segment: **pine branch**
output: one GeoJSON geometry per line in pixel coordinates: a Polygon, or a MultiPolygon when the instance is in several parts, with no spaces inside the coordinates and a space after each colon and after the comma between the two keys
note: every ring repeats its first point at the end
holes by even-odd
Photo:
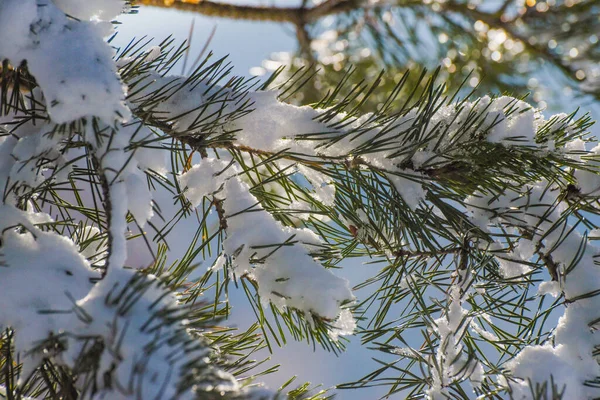
{"type": "MultiPolygon", "coordinates": [[[[350,158],[344,156],[336,157],[317,155],[299,155],[283,152],[275,152],[267,150],[258,149],[243,145],[237,145],[233,142],[225,143],[214,143],[207,146],[201,137],[196,137],[186,134],[182,135],[171,127],[170,125],[152,117],[142,116],[148,123],[160,129],[164,132],[170,135],[175,139],[187,145],[192,149],[199,152],[205,152],[207,147],[213,149],[222,149],[255,155],[265,157],[270,159],[275,158],[297,162],[310,166],[321,167],[336,165],[349,169],[354,169],[362,167],[366,167],[373,171],[384,173],[393,173],[393,171],[383,168],[377,167],[367,162],[359,156],[355,156],[350,158]]],[[[449,165],[438,168],[413,168],[413,172],[421,172],[435,179],[441,179],[450,178],[454,179],[458,176],[463,176],[468,174],[467,170],[456,165],[449,165]]]]}

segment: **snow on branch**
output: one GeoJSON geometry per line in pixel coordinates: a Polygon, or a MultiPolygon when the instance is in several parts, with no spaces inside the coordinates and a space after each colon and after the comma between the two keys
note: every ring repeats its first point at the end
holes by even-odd
{"type": "Polygon", "coordinates": [[[290,307],[304,312],[306,316],[314,315],[330,320],[338,319],[342,311],[340,307],[354,300],[348,281],[338,277],[315,261],[309,253],[318,251],[324,244],[315,233],[306,228],[301,229],[284,226],[262,208],[259,201],[250,193],[250,187],[237,176],[238,170],[225,161],[213,159],[204,159],[179,177],[180,186],[188,190],[183,192],[195,207],[201,204],[203,197],[212,197],[214,202],[222,202],[221,210],[227,237],[223,244],[223,252],[216,264],[232,264],[232,271],[235,275],[255,280],[258,285],[258,293],[263,301],[268,301],[280,307],[290,307]]]}
{"type": "Polygon", "coordinates": [[[96,116],[111,126],[116,120],[123,121],[129,118],[130,112],[125,103],[125,88],[118,76],[113,58],[113,51],[102,38],[112,33],[112,24],[108,21],[120,13],[124,6],[124,2],[115,0],[108,2],[86,2],[78,5],[72,1],[64,0],[56,2],[49,0],[5,0],[0,5],[0,37],[11,39],[0,42],[0,60],[8,59],[14,67],[26,63],[28,69],[43,92],[45,106],[53,121],[57,123],[67,123],[82,117],[96,116]],[[67,12],[75,12],[75,17],[88,19],[80,21],[67,17],[61,7],[67,12]],[[94,21],[89,21],[90,17],[94,17],[94,21]]]}
{"type": "MultiPolygon", "coordinates": [[[[64,147],[76,139],[52,129],[52,123],[40,123],[38,129],[18,131],[24,137],[8,136],[0,137],[0,154],[4,154],[0,168],[0,185],[5,191],[4,200],[0,206],[0,302],[13,305],[0,314],[0,326],[15,331],[14,348],[23,366],[20,372],[21,383],[27,382],[38,367],[49,358],[56,365],[63,365],[82,378],[75,384],[80,392],[92,398],[114,398],[117,392],[123,398],[142,398],[159,393],[167,398],[196,398],[204,393],[242,393],[243,389],[234,377],[210,362],[210,345],[198,334],[193,311],[179,303],[171,290],[157,278],[125,268],[127,216],[129,211],[142,226],[152,214],[151,199],[143,170],[151,166],[160,170],[159,163],[147,161],[148,156],[129,148],[136,136],[143,138],[146,129],[135,123],[111,128],[96,120],[91,123],[80,123],[78,130],[80,138],[90,148],[90,159],[96,166],[104,188],[104,211],[107,215],[108,230],[108,243],[95,251],[79,248],[67,234],[60,234],[61,225],[44,213],[32,212],[33,202],[21,203],[19,193],[26,192],[45,179],[58,179],[55,173],[45,177],[43,173],[54,169],[57,158],[68,164],[81,157],[64,147]],[[83,254],[95,261],[99,253],[108,253],[106,262],[95,263],[93,268],[83,254]],[[59,155],[39,169],[35,160],[54,155],[59,155]]],[[[103,240],[96,226],[82,226],[76,231],[79,242],[103,240]]]]}
{"type": "MultiPolygon", "coordinates": [[[[566,307],[553,334],[553,340],[540,345],[525,346],[513,359],[506,363],[507,377],[501,376],[502,382],[510,387],[515,398],[527,398],[534,390],[534,385],[552,381],[560,391],[565,390],[563,398],[591,398],[597,394],[596,389],[585,383],[596,379],[600,374],[600,367],[594,356],[594,349],[600,344],[595,325],[599,318],[600,300],[598,296],[600,285],[600,268],[594,258],[600,253],[600,249],[590,243],[567,217],[571,211],[557,187],[545,180],[519,189],[506,190],[501,196],[477,193],[467,199],[468,209],[474,222],[484,229],[491,232],[493,227],[502,226],[515,234],[516,241],[500,263],[502,273],[509,278],[518,278],[530,273],[530,268],[527,264],[537,257],[546,267],[552,280],[544,282],[539,287],[540,294],[564,295],[566,307]]],[[[499,241],[497,248],[505,247],[499,241]]]]}
{"type": "Polygon", "coordinates": [[[65,365],[81,377],[79,385],[82,394],[99,398],[114,398],[116,391],[124,398],[143,398],[160,394],[166,398],[197,398],[201,392],[239,392],[240,386],[232,376],[217,369],[208,362],[208,345],[186,325],[189,310],[179,305],[174,296],[157,278],[123,270],[95,284],[100,274],[92,269],[75,244],[68,238],[53,232],[42,231],[35,225],[51,222],[48,215],[22,211],[5,204],[0,209],[0,227],[3,233],[0,239],[2,243],[0,291],[0,302],[13,305],[4,308],[0,318],[0,326],[12,328],[16,333],[14,343],[16,353],[20,354],[23,367],[20,373],[22,383],[27,381],[35,369],[49,356],[57,364],[65,365]]]}
{"type": "Polygon", "coordinates": [[[0,258],[0,303],[7,305],[0,314],[0,326],[4,328],[10,327],[19,333],[15,339],[15,352],[21,355],[24,366],[21,376],[26,379],[35,368],[43,361],[44,353],[32,351],[50,337],[64,330],[66,326],[56,317],[62,313],[68,313],[73,307],[73,300],[84,297],[93,286],[92,279],[99,277],[99,273],[93,270],[85,258],[80,254],[76,245],[69,239],[55,233],[42,231],[35,225],[53,222],[48,215],[18,210],[14,206],[3,204],[0,208],[1,253],[0,258]]]}
{"type": "Polygon", "coordinates": [[[204,72],[192,77],[163,76],[151,71],[132,82],[133,94],[129,97],[136,115],[202,153],[208,148],[237,150],[243,153],[288,160],[303,166],[313,163],[379,171],[387,178],[409,208],[414,211],[426,197],[428,181],[460,179],[476,183],[478,176],[496,168],[509,172],[502,164],[501,156],[493,165],[494,158],[490,156],[502,148],[527,157],[546,158],[550,153],[563,158],[564,147],[569,140],[562,133],[570,129],[574,135],[580,122],[563,113],[547,119],[539,112],[520,99],[505,96],[494,99],[487,96],[471,102],[465,100],[447,105],[442,98],[432,100],[427,106],[408,108],[398,114],[386,115],[368,114],[357,116],[335,107],[317,108],[288,104],[278,99],[279,92],[267,90],[249,91],[240,84],[241,89],[233,89],[230,85],[221,87],[213,76],[204,72]],[[489,164],[487,170],[479,169],[479,157],[489,164]]]}
{"type": "MultiPolygon", "coordinates": [[[[448,298],[448,307],[443,316],[434,321],[434,330],[440,338],[435,358],[430,361],[431,386],[426,392],[427,398],[433,400],[447,398],[449,394],[448,387],[454,382],[470,379],[473,384],[478,386],[484,378],[484,370],[482,364],[476,359],[469,356],[463,348],[462,340],[468,327],[473,323],[468,311],[461,306],[467,293],[464,289],[469,287],[470,282],[463,281],[452,284],[449,289],[448,298]]],[[[462,273],[460,277],[465,278],[466,274],[462,273]]]]}

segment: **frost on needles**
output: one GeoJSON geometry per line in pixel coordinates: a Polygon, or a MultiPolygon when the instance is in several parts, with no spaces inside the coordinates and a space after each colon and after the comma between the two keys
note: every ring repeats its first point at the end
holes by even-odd
{"type": "Polygon", "coordinates": [[[337,351],[340,337],[357,331],[358,300],[339,270],[331,268],[347,257],[370,257],[386,263],[389,268],[380,292],[419,298],[417,304],[394,324],[383,324],[387,308],[378,311],[371,335],[396,334],[406,327],[423,327],[425,345],[389,348],[389,353],[411,361],[415,393],[435,399],[469,390],[483,396],[500,393],[526,399],[548,381],[568,398],[594,398],[600,373],[596,359],[599,280],[593,226],[582,213],[597,214],[599,148],[586,149],[588,120],[568,115],[545,116],[519,99],[508,97],[447,101],[440,94],[422,96],[396,110],[384,103],[378,113],[364,114],[332,96],[307,107],[283,102],[289,81],[273,91],[238,77],[225,81],[221,62],[203,64],[188,77],[169,73],[182,51],[167,41],[146,51],[135,45],[116,53],[103,39],[113,31],[109,21],[126,8],[124,1],[7,0],[0,3],[0,30],[2,67],[0,134],[0,288],[3,372],[0,396],[52,397],[59,390],[74,390],[84,398],[270,398],[276,395],[254,386],[246,354],[256,335],[222,333],[213,326],[227,311],[220,293],[207,301],[208,282],[241,283],[251,301],[266,340],[289,332],[337,351]],[[547,295],[565,299],[556,327],[537,336],[519,326],[515,334],[495,295],[535,288],[538,299],[547,295]],[[188,253],[167,266],[169,236],[188,215],[196,215],[199,228],[188,253]],[[200,255],[211,262],[201,278],[187,283],[200,255]],[[171,221],[162,217],[164,198],[179,208],[171,221]],[[137,251],[153,255],[150,264],[136,266],[137,251]],[[474,344],[483,342],[492,347],[488,355],[474,344]],[[448,279],[441,287],[429,270],[448,279]],[[145,239],[147,247],[133,245],[145,239]]]}

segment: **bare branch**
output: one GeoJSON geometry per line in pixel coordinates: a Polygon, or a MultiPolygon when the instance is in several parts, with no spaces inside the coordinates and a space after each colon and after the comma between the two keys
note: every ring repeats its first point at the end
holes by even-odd
{"type": "Polygon", "coordinates": [[[325,16],[346,12],[359,8],[363,3],[359,0],[329,0],[317,6],[306,9],[302,7],[268,7],[256,6],[236,5],[210,1],[191,1],[179,0],[168,2],[161,0],[138,0],[137,4],[145,5],[154,7],[169,8],[185,11],[198,13],[207,16],[212,16],[225,18],[264,21],[277,22],[288,22],[297,25],[313,22],[318,19],[325,16]]]}

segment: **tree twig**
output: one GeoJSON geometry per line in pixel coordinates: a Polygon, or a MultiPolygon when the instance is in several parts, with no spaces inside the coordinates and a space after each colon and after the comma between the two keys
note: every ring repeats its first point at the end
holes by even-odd
{"type": "Polygon", "coordinates": [[[351,11],[361,6],[362,2],[359,0],[329,0],[316,6],[306,9],[302,7],[270,7],[239,5],[229,4],[213,1],[177,0],[171,2],[167,2],[163,0],[139,0],[134,3],[155,7],[173,8],[174,9],[198,13],[207,16],[212,16],[225,18],[277,22],[288,22],[296,25],[313,22],[322,17],[335,14],[351,11]]]}
{"type": "MultiPolygon", "coordinates": [[[[106,217],[107,227],[107,254],[111,255],[114,238],[111,230],[113,214],[112,213],[112,207],[109,183],[104,173],[100,167],[101,163],[95,156],[92,158],[96,171],[98,171],[98,176],[102,193],[102,202],[106,217]]],[[[103,270],[101,272],[101,279],[105,277],[109,267],[110,255],[106,260],[103,270]]]]}

